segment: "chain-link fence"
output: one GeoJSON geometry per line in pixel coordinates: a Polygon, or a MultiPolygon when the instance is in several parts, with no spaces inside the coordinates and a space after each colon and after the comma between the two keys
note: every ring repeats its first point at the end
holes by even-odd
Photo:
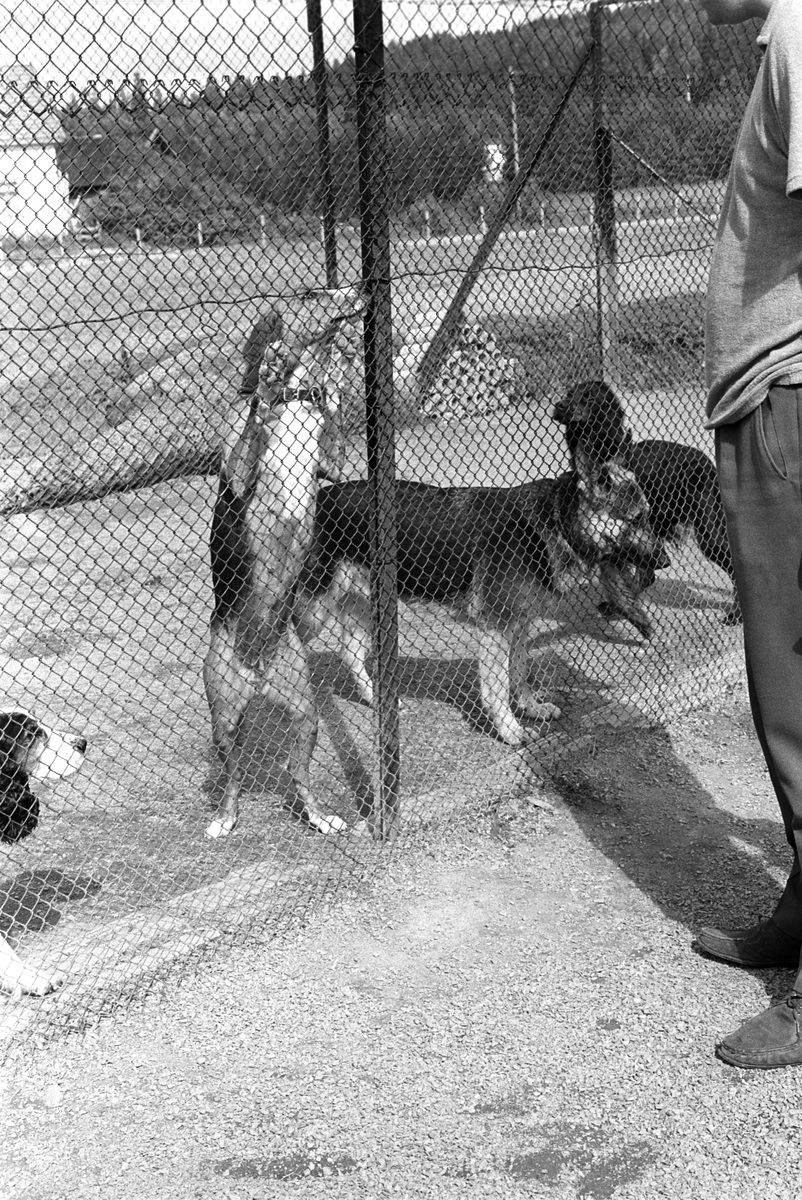
{"type": "Polygon", "coordinates": [[[687,2],[583,5],[350,5],[95,6],[31,0],[5,15],[0,134],[3,420],[2,742],[2,968],[9,999],[2,1011],[3,1034],[76,1027],[228,938],[300,919],[329,890],[369,871],[425,822],[456,820],[466,805],[517,793],[600,722],[660,721],[736,671],[740,639],[725,530],[702,414],[702,291],[736,121],[756,63],[751,30],[713,32],[687,2]]]}

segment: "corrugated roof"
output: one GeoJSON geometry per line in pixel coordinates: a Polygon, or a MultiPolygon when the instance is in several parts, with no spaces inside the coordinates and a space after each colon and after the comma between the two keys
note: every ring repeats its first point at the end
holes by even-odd
{"type": "Polygon", "coordinates": [[[53,144],[61,134],[61,126],[56,107],[55,97],[38,83],[33,72],[22,64],[11,64],[6,66],[0,66],[0,148],[15,146],[42,145],[53,144]]]}

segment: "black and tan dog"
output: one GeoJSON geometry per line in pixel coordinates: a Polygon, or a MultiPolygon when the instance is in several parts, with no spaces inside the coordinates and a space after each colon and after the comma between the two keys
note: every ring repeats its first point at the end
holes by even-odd
{"type": "Polygon", "coordinates": [[[293,810],[313,827],[329,833],[345,827],[341,818],[318,811],[309,786],[309,765],[316,740],[318,723],[306,654],[292,620],[297,582],[312,544],[316,498],[320,477],[336,472],[339,447],[335,360],[338,335],[362,317],[362,297],[356,290],[344,290],[312,306],[307,325],[296,336],[277,315],[254,330],[245,347],[246,370],[242,387],[243,411],[226,444],[211,528],[210,547],[214,600],[209,647],[204,664],[204,682],[211,715],[213,742],[223,766],[224,788],[220,810],[206,832],[211,839],[227,835],[237,826],[241,783],[241,724],[249,703],[256,694],[277,694],[288,703],[293,725],[289,770],[294,785],[293,810]],[[271,673],[280,644],[287,646],[286,676],[277,682],[271,673]]]}
{"type": "MultiPolygon", "coordinates": [[[[85,738],[55,731],[39,721],[23,708],[0,709],[0,842],[14,843],[31,834],[38,824],[39,803],[30,786],[30,782],[64,778],[76,772],[82,765],[87,747],[85,738]]],[[[11,993],[43,995],[60,985],[60,978],[47,975],[25,964],[0,935],[0,990],[11,993]]]]}
{"type": "MultiPolygon", "coordinates": [[[[696,448],[672,441],[649,439],[636,442],[627,427],[624,409],[614,390],[602,380],[589,380],[572,387],[553,410],[553,418],[564,425],[567,445],[573,459],[579,449],[595,464],[616,461],[633,472],[649,504],[651,525],[656,535],[665,541],[676,542],[685,530],[691,530],[701,551],[707,559],[732,576],[733,570],[724,512],[715,468],[708,456],[696,448]]],[[[635,593],[654,582],[654,574],[647,571],[638,578],[630,569],[624,589],[635,593]]],[[[602,607],[608,616],[627,615],[621,612],[616,595],[610,593],[602,607]]],[[[731,625],[740,622],[740,610],[735,596],[723,619],[731,625]]]]}
{"type": "MultiPolygon", "coordinates": [[[[516,747],[527,737],[520,716],[542,720],[559,715],[558,708],[534,694],[529,682],[528,629],[548,593],[564,593],[615,562],[646,571],[668,564],[660,543],[650,528],[646,501],[631,472],[615,463],[595,467],[578,454],[576,472],[511,488],[440,488],[418,483],[396,483],[398,591],[402,598],[430,599],[457,605],[476,629],[481,701],[498,737],[516,747]]],[[[313,549],[300,580],[297,618],[300,626],[316,632],[328,626],[336,631],[344,661],[350,668],[365,702],[373,700],[367,664],[371,643],[369,599],[370,513],[367,483],[358,481],[322,488],[318,501],[313,549]]],[[[636,625],[644,620],[640,602],[621,585],[619,602],[636,625]]]]}

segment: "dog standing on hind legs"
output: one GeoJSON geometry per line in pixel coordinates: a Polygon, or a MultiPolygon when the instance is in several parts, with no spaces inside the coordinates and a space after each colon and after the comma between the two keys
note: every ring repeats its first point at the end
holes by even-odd
{"type": "Polygon", "coordinates": [[[206,831],[209,838],[227,836],[237,827],[242,780],[242,722],[249,703],[258,694],[275,695],[288,704],[293,726],[288,771],[293,783],[292,812],[321,832],[339,832],[346,827],[341,818],[319,812],[310,788],[309,767],[317,737],[318,714],[305,651],[292,619],[296,585],[312,541],[318,480],[339,443],[336,398],[331,383],[336,337],[342,325],[362,317],[361,297],[352,290],[339,295],[338,311],[323,329],[303,344],[283,343],[281,318],[263,324],[260,335],[248,339],[242,394],[249,397],[248,408],[226,444],[209,539],[215,602],[203,675],[211,715],[213,742],[223,767],[224,790],[220,810],[206,831]],[[282,641],[287,648],[288,675],[277,684],[268,677],[282,641]],[[253,360],[262,357],[257,382],[253,360]]]}

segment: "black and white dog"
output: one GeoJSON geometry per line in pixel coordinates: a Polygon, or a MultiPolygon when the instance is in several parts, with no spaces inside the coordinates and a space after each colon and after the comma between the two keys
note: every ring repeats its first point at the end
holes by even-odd
{"type": "MultiPolygon", "coordinates": [[[[86,738],[54,730],[40,722],[25,709],[15,708],[0,709],[0,842],[14,843],[29,835],[38,826],[39,804],[29,782],[62,779],[75,773],[83,763],[87,747],[86,738]]],[[[21,994],[43,995],[60,985],[60,978],[47,975],[26,965],[0,935],[0,991],[21,994]]]]}

